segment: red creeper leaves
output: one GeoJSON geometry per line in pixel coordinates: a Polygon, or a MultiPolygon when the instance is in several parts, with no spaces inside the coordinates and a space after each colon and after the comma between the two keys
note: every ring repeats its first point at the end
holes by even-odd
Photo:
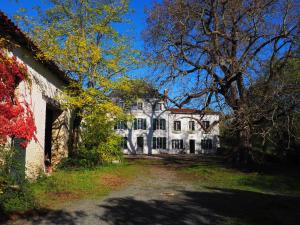
{"type": "Polygon", "coordinates": [[[36,128],[32,111],[28,102],[26,102],[25,97],[20,101],[16,95],[15,90],[18,84],[22,81],[26,81],[28,72],[27,67],[23,64],[17,61],[16,56],[10,57],[6,53],[4,49],[0,49],[0,145],[4,145],[7,141],[8,138],[17,138],[22,140],[20,146],[25,149],[30,140],[34,138],[35,140],[35,134],[36,128]]]}

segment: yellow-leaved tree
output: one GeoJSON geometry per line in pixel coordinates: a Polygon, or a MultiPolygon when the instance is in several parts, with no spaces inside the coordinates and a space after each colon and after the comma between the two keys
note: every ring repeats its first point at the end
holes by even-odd
{"type": "Polygon", "coordinates": [[[128,38],[118,33],[115,28],[117,24],[127,22],[123,19],[129,12],[127,0],[102,1],[96,0],[48,0],[49,8],[36,8],[38,17],[30,18],[21,13],[15,17],[27,30],[29,34],[42,51],[38,57],[55,61],[61,69],[65,71],[72,81],[66,91],[64,102],[65,106],[74,111],[74,124],[70,138],[70,157],[76,157],[90,165],[112,160],[121,156],[121,150],[119,146],[120,138],[112,130],[115,120],[122,119],[126,117],[121,108],[114,104],[109,96],[112,90],[121,90],[130,92],[131,80],[126,77],[128,70],[138,65],[138,52],[130,48],[128,38]]]}

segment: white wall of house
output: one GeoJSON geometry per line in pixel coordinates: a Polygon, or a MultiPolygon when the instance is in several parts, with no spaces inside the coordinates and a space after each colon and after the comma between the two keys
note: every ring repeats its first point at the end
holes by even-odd
{"type": "Polygon", "coordinates": [[[124,137],[127,137],[127,148],[123,149],[125,154],[153,154],[164,153],[173,154],[184,153],[188,154],[193,153],[197,154],[204,153],[214,153],[219,146],[219,123],[216,123],[209,132],[205,132],[198,122],[207,121],[212,125],[215,121],[219,121],[219,115],[215,113],[207,114],[203,116],[199,114],[175,113],[166,109],[162,102],[160,102],[155,99],[151,99],[149,100],[139,100],[143,105],[143,109],[139,109],[135,105],[130,112],[134,118],[146,119],[146,129],[139,129],[135,130],[134,127],[133,122],[128,122],[127,125],[128,129],[117,129],[117,133],[124,137]],[[165,130],[161,130],[159,129],[153,130],[152,120],[158,118],[167,120],[165,130]],[[153,137],[159,137],[166,138],[166,144],[165,148],[153,148],[153,137]],[[200,142],[205,139],[211,140],[212,144],[210,149],[204,149],[200,142]],[[176,140],[182,140],[183,144],[182,149],[173,149],[177,146],[172,146],[172,140],[176,140]],[[180,121],[181,125],[181,131],[174,131],[174,121],[180,121]],[[137,138],[143,137],[143,149],[138,148],[137,138]],[[194,121],[195,126],[195,130],[189,130],[189,121],[194,121]],[[155,106],[157,102],[163,105],[159,111],[155,106]],[[190,152],[190,144],[193,145],[193,139],[194,141],[194,152],[190,152]]]}
{"type": "MultiPolygon", "coordinates": [[[[17,56],[18,60],[27,66],[32,84],[30,89],[26,86],[24,82],[21,82],[18,87],[18,94],[21,98],[25,96],[28,103],[31,103],[31,107],[34,115],[35,123],[37,129],[36,134],[37,142],[33,140],[30,142],[25,151],[25,160],[26,176],[33,179],[38,174],[45,171],[45,154],[44,150],[45,144],[46,111],[47,101],[49,104],[49,99],[55,100],[62,91],[62,90],[65,85],[64,81],[60,79],[57,75],[52,72],[33,57],[26,49],[20,47],[13,50],[12,54],[17,56]]],[[[69,112],[64,112],[66,116],[66,124],[62,128],[63,133],[67,133],[67,128],[69,121],[69,112]]],[[[63,144],[67,149],[67,138],[63,144]]],[[[67,150],[65,150],[65,154],[67,155],[67,150]]]]}

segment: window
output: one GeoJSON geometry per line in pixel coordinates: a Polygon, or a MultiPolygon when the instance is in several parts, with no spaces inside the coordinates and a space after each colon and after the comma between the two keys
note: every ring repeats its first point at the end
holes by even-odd
{"type": "Polygon", "coordinates": [[[202,121],[202,126],[203,124],[204,129],[208,129],[210,125],[210,121],[202,121]]]}
{"type": "Polygon", "coordinates": [[[155,106],[155,110],[158,111],[163,110],[163,103],[156,103],[155,106]]]}
{"type": "Polygon", "coordinates": [[[166,120],[164,119],[153,119],[153,130],[166,130],[166,120]]]}
{"type": "Polygon", "coordinates": [[[181,139],[173,139],[172,142],[172,149],[183,149],[183,140],[181,139]]]}
{"type": "Polygon", "coordinates": [[[212,148],[212,139],[204,139],[202,140],[201,141],[201,148],[207,150],[213,149],[212,148]]]}
{"type": "Polygon", "coordinates": [[[146,119],[140,118],[136,119],[134,119],[134,130],[141,129],[146,130],[147,125],[146,123],[146,119]]]}
{"type": "Polygon", "coordinates": [[[118,105],[120,108],[125,108],[125,104],[124,101],[120,101],[119,100],[118,105]]]}
{"type": "Polygon", "coordinates": [[[115,126],[114,129],[122,129],[120,130],[124,129],[127,129],[127,123],[124,121],[118,121],[115,126]]]}
{"type": "Polygon", "coordinates": [[[195,121],[189,121],[189,129],[190,131],[194,131],[195,129],[195,121]]]}
{"type": "Polygon", "coordinates": [[[155,149],[166,149],[166,137],[153,137],[152,148],[155,149]]]}
{"type": "Polygon", "coordinates": [[[137,109],[139,110],[143,110],[143,103],[142,102],[138,102],[137,105],[137,109]]]}
{"type": "Polygon", "coordinates": [[[123,139],[121,141],[121,147],[124,149],[128,149],[127,142],[128,142],[128,138],[127,137],[123,137],[123,139]]]}
{"type": "Polygon", "coordinates": [[[174,130],[176,131],[180,131],[181,129],[181,121],[174,121],[174,130]]]}

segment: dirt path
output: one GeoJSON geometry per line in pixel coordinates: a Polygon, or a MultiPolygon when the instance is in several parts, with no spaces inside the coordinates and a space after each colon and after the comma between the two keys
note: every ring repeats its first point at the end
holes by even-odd
{"type": "Polygon", "coordinates": [[[188,182],[182,180],[175,170],[169,167],[160,165],[152,166],[148,171],[137,176],[134,183],[124,189],[111,193],[110,195],[101,200],[86,200],[67,205],[60,209],[48,212],[44,215],[36,216],[18,222],[13,224],[72,224],[89,225],[98,224],[105,225],[109,224],[120,225],[129,225],[142,224],[140,225],[155,224],[171,225],[178,224],[215,224],[212,220],[207,217],[203,217],[203,209],[197,206],[196,202],[187,193],[194,193],[193,186],[188,182]]]}

